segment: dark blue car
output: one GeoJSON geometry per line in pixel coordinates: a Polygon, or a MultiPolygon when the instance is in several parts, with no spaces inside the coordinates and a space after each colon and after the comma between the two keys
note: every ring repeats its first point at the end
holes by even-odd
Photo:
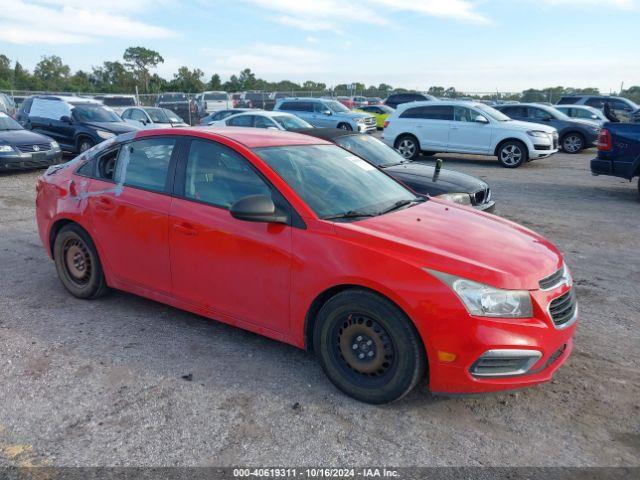
{"type": "MultiPolygon", "coordinates": [[[[594,175],[606,175],[624,178],[630,181],[634,178],[640,176],[640,123],[606,123],[601,131],[598,143],[598,156],[591,161],[591,170],[594,175]]],[[[640,180],[638,181],[638,189],[640,194],[640,180]]]]}

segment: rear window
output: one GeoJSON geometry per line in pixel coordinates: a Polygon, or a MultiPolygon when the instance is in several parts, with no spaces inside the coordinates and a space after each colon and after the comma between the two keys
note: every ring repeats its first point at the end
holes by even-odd
{"type": "Polygon", "coordinates": [[[558,104],[563,105],[568,105],[575,104],[579,101],[579,97],[562,97],[558,102],[558,104]]]}
{"type": "Polygon", "coordinates": [[[204,99],[207,100],[227,100],[229,96],[225,93],[208,93],[204,95],[204,99]]]}
{"type": "Polygon", "coordinates": [[[160,96],[159,101],[162,102],[172,102],[183,101],[187,101],[187,96],[184,94],[164,94],[160,96]]]}
{"type": "Polygon", "coordinates": [[[111,97],[102,99],[102,103],[107,106],[114,107],[121,107],[136,106],[135,99],[130,97],[111,97]]]}
{"type": "Polygon", "coordinates": [[[265,96],[265,95],[261,93],[248,93],[246,94],[245,95],[245,99],[254,100],[261,100],[266,97],[265,96]]]}

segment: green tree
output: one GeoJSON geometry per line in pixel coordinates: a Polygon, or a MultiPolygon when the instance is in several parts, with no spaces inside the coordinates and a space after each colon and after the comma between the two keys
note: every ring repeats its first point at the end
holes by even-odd
{"type": "Polygon", "coordinates": [[[219,75],[217,74],[213,74],[210,80],[207,85],[207,88],[211,90],[220,90],[222,87],[222,83],[219,75]]]}
{"type": "Polygon", "coordinates": [[[256,84],[257,82],[255,74],[248,68],[242,70],[239,75],[238,80],[241,86],[241,90],[251,90],[256,88],[256,84]]]}
{"type": "Polygon", "coordinates": [[[547,97],[544,92],[536,89],[528,89],[523,92],[522,97],[522,102],[528,103],[529,102],[545,102],[547,97]]]}
{"type": "Polygon", "coordinates": [[[192,70],[185,66],[179,68],[178,72],[174,76],[173,80],[169,84],[170,88],[177,91],[189,93],[196,93],[204,90],[205,85],[202,80],[204,72],[196,68],[192,70]]]}
{"type": "Polygon", "coordinates": [[[53,55],[51,56],[43,56],[41,60],[36,66],[33,73],[34,77],[42,83],[47,90],[59,91],[63,90],[70,76],[70,67],[62,62],[62,59],[57,56],[53,55]]]}
{"type": "Polygon", "coordinates": [[[433,86],[429,88],[428,93],[429,94],[435,97],[444,97],[445,93],[445,88],[440,86],[433,86]]]}
{"type": "Polygon", "coordinates": [[[93,85],[91,81],[91,77],[89,73],[79,70],[69,78],[67,85],[65,90],[77,92],[91,92],[93,88],[93,85]]]}
{"type": "Polygon", "coordinates": [[[127,67],[133,71],[138,82],[142,84],[144,93],[149,92],[150,74],[150,69],[155,68],[159,63],[164,63],[164,59],[158,52],[142,47],[129,47],[124,52],[123,57],[127,67]]]}
{"type": "Polygon", "coordinates": [[[135,93],[135,79],[133,73],[126,68],[125,65],[117,61],[113,62],[105,61],[101,67],[94,67],[91,76],[91,81],[94,86],[96,91],[103,92],[131,93],[135,93]]]}

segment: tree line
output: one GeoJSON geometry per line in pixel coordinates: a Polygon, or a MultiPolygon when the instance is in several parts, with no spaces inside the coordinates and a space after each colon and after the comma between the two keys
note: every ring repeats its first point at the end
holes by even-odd
{"type": "MultiPolygon", "coordinates": [[[[153,72],[164,60],[161,53],[139,46],[126,48],[121,61],[104,61],[101,65],[92,67],[91,71],[78,70],[74,72],[57,55],[43,56],[31,72],[22,66],[19,61],[13,61],[4,54],[0,54],[0,90],[37,91],[90,93],[135,93],[137,87],[140,94],[155,94],[168,91],[196,93],[208,90],[224,90],[230,92],[250,90],[302,92],[306,91],[321,92],[330,91],[342,94],[353,93],[368,96],[385,96],[392,92],[407,91],[384,83],[366,86],[363,82],[336,85],[330,88],[324,83],[310,80],[300,83],[287,80],[271,82],[258,78],[248,67],[223,82],[219,74],[213,74],[208,80],[201,69],[181,66],[171,79],[166,79],[153,72]]],[[[562,95],[570,93],[589,94],[600,94],[597,88],[573,88],[557,86],[544,89],[529,89],[517,94],[488,94],[484,96],[473,95],[472,98],[514,100],[529,102],[556,102],[562,95]]],[[[458,98],[468,96],[452,87],[432,86],[427,92],[437,97],[458,98]]],[[[640,86],[632,86],[619,94],[640,103],[640,86]]]]}

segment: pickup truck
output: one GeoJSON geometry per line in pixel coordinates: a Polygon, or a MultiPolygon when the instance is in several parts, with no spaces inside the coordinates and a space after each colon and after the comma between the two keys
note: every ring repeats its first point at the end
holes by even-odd
{"type": "MultiPolygon", "coordinates": [[[[640,123],[613,123],[609,122],[604,125],[600,133],[598,143],[598,156],[591,161],[591,170],[593,175],[606,175],[624,178],[630,181],[635,177],[640,176],[640,123]]],[[[640,179],[637,186],[640,195],[640,179]]]]}
{"type": "Polygon", "coordinates": [[[181,117],[184,121],[186,123],[190,125],[194,125],[198,122],[197,108],[195,102],[184,93],[168,92],[160,95],[156,102],[156,107],[169,109],[181,117]]]}

